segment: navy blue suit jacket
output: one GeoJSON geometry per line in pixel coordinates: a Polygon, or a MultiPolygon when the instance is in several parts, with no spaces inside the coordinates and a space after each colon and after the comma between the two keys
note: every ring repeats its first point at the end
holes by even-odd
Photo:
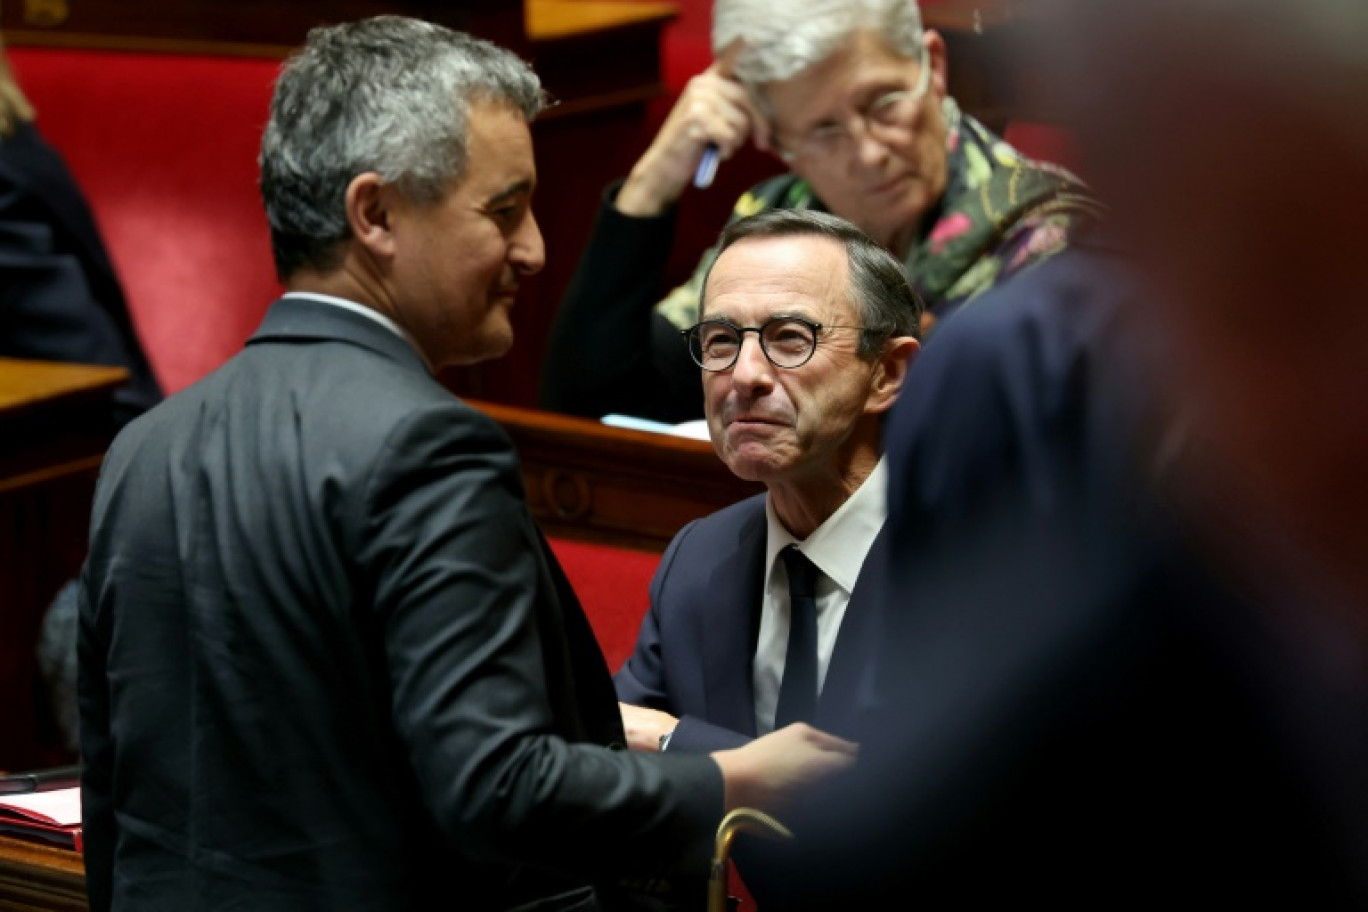
{"type": "MultiPolygon", "coordinates": [[[[739,746],[756,736],[752,669],[764,592],[766,529],[764,495],[757,495],[685,526],[670,544],[651,583],[649,608],[634,651],[614,680],[621,701],[658,709],[676,716],[680,721],[671,739],[671,751],[706,752],[739,746]]],[[[817,727],[837,733],[846,731],[863,692],[879,602],[879,580],[885,577],[887,557],[882,531],[875,539],[859,575],[832,654],[815,721],[817,727]]]]}

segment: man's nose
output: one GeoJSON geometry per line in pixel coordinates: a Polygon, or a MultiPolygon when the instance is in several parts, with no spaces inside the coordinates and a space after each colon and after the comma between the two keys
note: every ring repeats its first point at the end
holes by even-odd
{"type": "Polygon", "coordinates": [[[509,261],[521,275],[532,275],[540,271],[545,263],[545,250],[544,241],[534,215],[529,210],[512,239],[508,256],[509,261]]]}
{"type": "Polygon", "coordinates": [[[763,350],[758,333],[743,333],[737,359],[732,369],[733,382],[746,387],[767,386],[772,385],[774,367],[763,350]]]}

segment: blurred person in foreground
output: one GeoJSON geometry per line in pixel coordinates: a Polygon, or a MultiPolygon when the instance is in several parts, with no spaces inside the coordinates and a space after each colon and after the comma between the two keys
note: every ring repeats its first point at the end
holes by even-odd
{"type": "Polygon", "coordinates": [[[1368,236],[1357,214],[1368,201],[1368,126],[1356,114],[1367,102],[1368,9],[1334,2],[1068,4],[1049,49],[1100,191],[1116,208],[1108,237],[1083,238],[1071,249],[944,323],[913,369],[888,428],[893,589],[876,670],[879,707],[851,730],[862,742],[859,766],[790,816],[802,840],[784,855],[805,880],[804,906],[845,907],[894,895],[928,909],[1042,901],[1055,908],[1194,906],[1360,909],[1368,905],[1368,587],[1365,572],[1363,301],[1368,288],[1357,260],[1368,236]]]}
{"type": "Polygon", "coordinates": [[[513,342],[508,316],[520,279],[540,269],[545,251],[530,207],[536,181],[528,122],[543,105],[539,82],[523,62],[489,43],[413,19],[382,17],[313,31],[277,82],[261,152],[261,184],[278,272],[288,289],[242,352],[213,374],[129,425],[111,447],[98,487],[81,596],[81,699],[86,867],[92,909],[632,909],[654,901],[632,887],[705,876],[713,833],[725,808],[744,803],[773,807],[812,779],[847,762],[852,746],[802,725],[714,756],[650,757],[620,749],[624,738],[610,679],[583,613],[526,509],[514,450],[495,423],[448,394],[433,377],[443,367],[501,356],[513,342]]]}
{"type": "Polygon", "coordinates": [[[689,281],[659,302],[675,221],[675,207],[710,145],[724,160],[748,141],[774,154],[791,170],[750,190],[736,203],[733,220],[770,208],[826,210],[853,222],[897,258],[926,308],[922,328],[995,285],[1065,248],[1071,234],[1098,214],[1086,188],[1064,169],[1027,159],[962,111],[947,93],[948,63],[944,37],[923,27],[918,6],[909,0],[718,0],[713,9],[714,65],[690,82],[653,142],[624,181],[609,188],[585,253],[552,327],[543,373],[541,403],[544,408],[596,417],[615,410],[671,422],[699,418],[704,411],[694,365],[677,344],[677,333],[698,321],[700,285],[717,251],[707,251],[689,281]]]}

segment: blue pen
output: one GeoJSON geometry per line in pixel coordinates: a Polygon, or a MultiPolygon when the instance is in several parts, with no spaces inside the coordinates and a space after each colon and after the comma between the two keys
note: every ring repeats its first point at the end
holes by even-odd
{"type": "Polygon", "coordinates": [[[715,144],[710,143],[706,148],[696,170],[693,181],[694,187],[702,189],[710,186],[716,174],[719,160],[719,150],[715,144]]]}

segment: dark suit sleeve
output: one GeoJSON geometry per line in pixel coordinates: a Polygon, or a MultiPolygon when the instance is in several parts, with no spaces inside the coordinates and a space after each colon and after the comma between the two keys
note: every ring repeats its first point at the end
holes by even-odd
{"type": "Polygon", "coordinates": [[[677,727],[669,743],[669,752],[697,754],[703,754],[741,747],[753,740],[748,736],[708,722],[695,716],[686,715],[679,718],[677,727]]]}
{"type": "Polygon", "coordinates": [[[392,435],[352,528],[365,529],[359,546],[383,629],[397,735],[407,747],[428,807],[449,839],[468,855],[564,869],[595,876],[704,870],[713,831],[722,810],[722,778],[715,764],[707,757],[657,757],[573,742],[583,732],[567,731],[566,711],[584,696],[565,672],[564,641],[550,642],[560,611],[578,608],[553,604],[545,560],[523,499],[515,456],[495,424],[462,405],[429,408],[401,424],[392,435]]]}
{"type": "Polygon", "coordinates": [[[94,912],[103,912],[111,907],[113,883],[113,849],[117,841],[116,823],[112,808],[113,788],[111,773],[114,767],[106,661],[109,634],[107,618],[96,617],[89,603],[89,587],[83,584],[79,590],[79,620],[78,647],[79,661],[78,696],[81,720],[80,730],[82,765],[82,829],[85,842],[84,865],[89,905],[94,912]]]}
{"type": "Polygon", "coordinates": [[[617,184],[608,189],[589,243],[557,313],[548,340],[540,391],[540,405],[548,410],[597,418],[614,411],[674,423],[702,416],[702,394],[699,374],[674,326],[653,308],[661,294],[665,269],[674,236],[675,214],[673,210],[653,218],[635,218],[618,213],[612,202],[617,190],[617,184]]]}
{"type": "MultiPolygon", "coordinates": [[[[650,587],[650,607],[644,618],[633,653],[613,678],[618,697],[623,702],[667,712],[678,717],[678,724],[670,740],[669,752],[703,754],[742,746],[752,740],[749,736],[715,724],[693,715],[681,714],[677,700],[671,698],[666,664],[665,629],[662,619],[666,581],[682,546],[698,524],[690,523],[674,538],[662,559],[650,587]]],[[[702,645],[676,641],[672,648],[695,653],[702,645]]]]}

